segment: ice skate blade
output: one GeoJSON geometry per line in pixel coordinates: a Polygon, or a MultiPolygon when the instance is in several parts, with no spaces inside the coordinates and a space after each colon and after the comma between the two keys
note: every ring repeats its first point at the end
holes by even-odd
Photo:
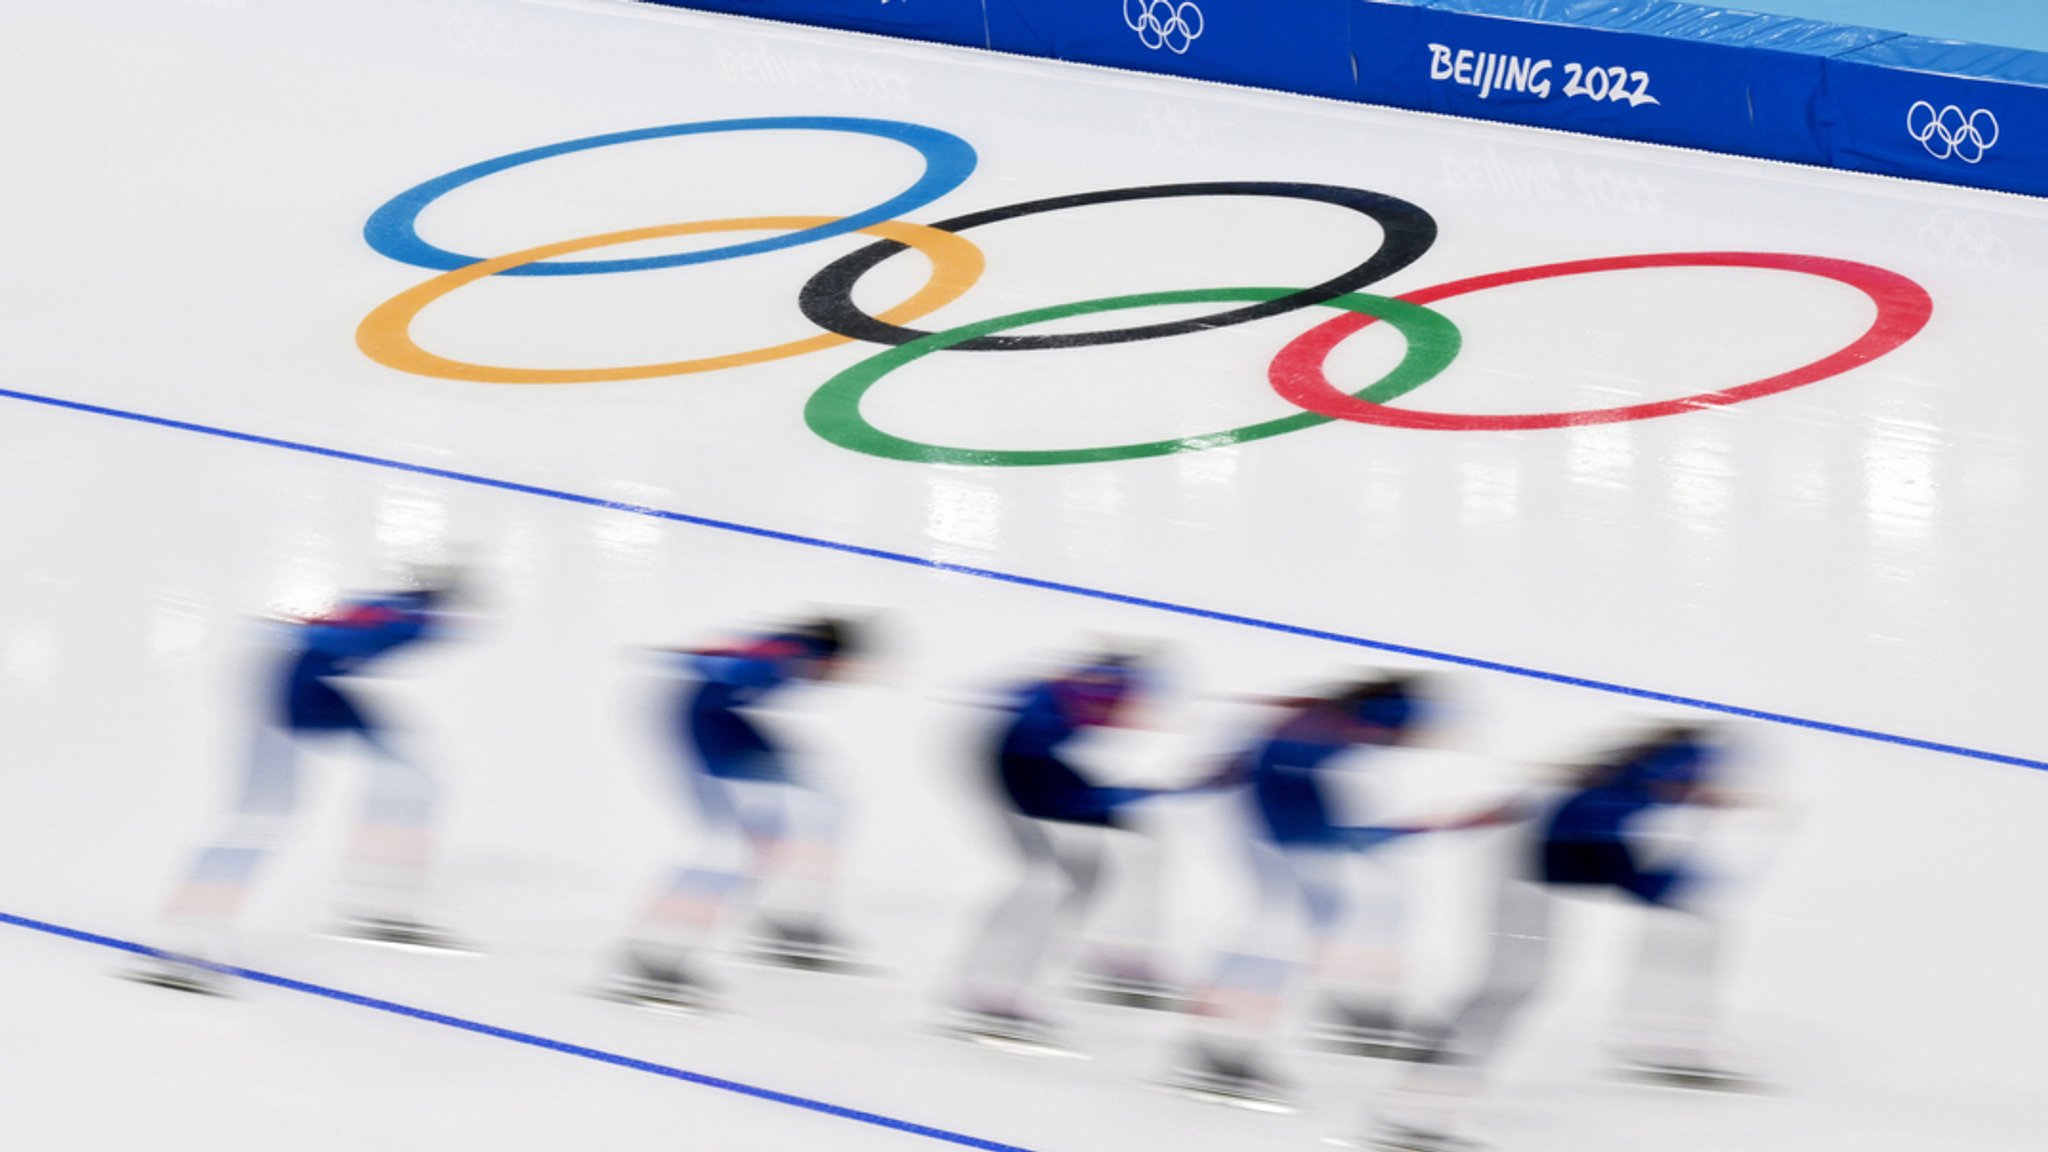
{"type": "Polygon", "coordinates": [[[1188,1079],[1170,1079],[1157,1084],[1162,1090],[1199,1103],[1232,1107],[1265,1114],[1282,1115],[1292,1114],[1298,1111],[1298,1105],[1288,1098],[1279,1094],[1188,1079]]]}
{"type": "Polygon", "coordinates": [[[1314,1033],[1311,1039],[1313,1044],[1322,1050],[1353,1057],[1411,1063],[1428,1063],[1433,1054],[1430,1048],[1422,1044],[1397,1038],[1369,1037],[1326,1030],[1314,1033]]]}
{"type": "Polygon", "coordinates": [[[331,938],[352,943],[372,945],[420,954],[448,956],[477,956],[481,950],[472,943],[439,930],[417,926],[396,926],[373,924],[343,923],[325,933],[331,938]]]}
{"type": "Polygon", "coordinates": [[[1346,1137],[1330,1136],[1323,1139],[1325,1145],[1361,1152],[1484,1152],[1486,1146],[1467,1139],[1420,1132],[1380,1134],[1366,1137],[1346,1137]]]}
{"type": "Polygon", "coordinates": [[[977,1045],[1008,1054],[1040,1058],[1087,1060],[1091,1058],[1088,1054],[1049,1041],[967,1032],[957,1034],[962,1038],[977,1045]]]}
{"type": "Polygon", "coordinates": [[[1631,1064],[1622,1066],[1620,1073],[1626,1079],[1650,1085],[1701,1091],[1710,1091],[1741,1094],[1753,1094],[1765,1092],[1765,1086],[1754,1078],[1742,1074],[1715,1070],[1656,1065],[1631,1064]]]}
{"type": "Polygon", "coordinates": [[[949,1037],[1008,1054],[1045,1059],[1064,1059],[1087,1060],[1092,1058],[1087,1054],[1043,1037],[1027,1035],[994,1027],[967,1023],[945,1023],[940,1026],[941,1033],[949,1037]]]}
{"type": "Polygon", "coordinates": [[[1082,982],[1075,987],[1075,995],[1079,998],[1091,1002],[1132,1009],[1178,1013],[1186,1010],[1189,998],[1173,990],[1111,983],[1103,984],[1082,982]]]}
{"type": "Polygon", "coordinates": [[[192,994],[224,999],[232,998],[227,986],[226,975],[203,971],[182,972],[169,968],[154,968],[139,967],[120,972],[123,978],[145,985],[192,994]]]}
{"type": "Polygon", "coordinates": [[[715,1005],[707,999],[674,995],[630,988],[602,986],[592,990],[591,994],[601,1000],[653,1013],[680,1017],[701,1018],[716,1015],[715,1005]]]}
{"type": "Polygon", "coordinates": [[[756,965],[795,971],[834,975],[867,976],[878,974],[880,970],[878,966],[846,956],[837,954],[782,950],[756,947],[742,950],[736,953],[737,958],[756,965]]]}

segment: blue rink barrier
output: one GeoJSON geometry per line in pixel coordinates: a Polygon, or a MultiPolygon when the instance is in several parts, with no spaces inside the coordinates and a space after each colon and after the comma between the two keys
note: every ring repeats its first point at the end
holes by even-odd
{"type": "Polygon", "coordinates": [[[989,17],[989,48],[1016,53],[1353,100],[1359,99],[1352,50],[1352,18],[1358,0],[983,0],[989,17]]]}
{"type": "Polygon", "coordinates": [[[1830,162],[1821,99],[1828,59],[1890,36],[1885,32],[1678,3],[1587,0],[1359,0],[1352,45],[1358,61],[1360,99],[1375,103],[1814,164],[1830,162]]]}
{"type": "Polygon", "coordinates": [[[1836,119],[1830,130],[1832,164],[1838,167],[2048,196],[2048,139],[2033,129],[2048,124],[2048,54],[1899,36],[1829,60],[1827,82],[1836,119]]]}
{"type": "Polygon", "coordinates": [[[2048,144],[2029,129],[2048,120],[2048,54],[1933,40],[1880,30],[1668,0],[650,0],[655,3],[776,19],[1635,140],[2048,196],[2048,144]]]}

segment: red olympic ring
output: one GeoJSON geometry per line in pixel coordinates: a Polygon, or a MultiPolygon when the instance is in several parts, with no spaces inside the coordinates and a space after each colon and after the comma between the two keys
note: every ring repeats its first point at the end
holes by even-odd
{"type": "Polygon", "coordinates": [[[1332,349],[1347,337],[1375,321],[1373,316],[1348,312],[1314,328],[1282,349],[1269,368],[1269,383],[1278,394],[1301,409],[1337,419],[1404,428],[1476,431],[1532,430],[1650,419],[1755,399],[1826,379],[1885,355],[1914,337],[1928,322],[1934,305],[1924,288],[1900,274],[1866,264],[1822,257],[1776,253],[1697,252],[1634,255],[1563,262],[1483,275],[1414,291],[1395,298],[1418,306],[1482,290],[1531,281],[1599,272],[1662,267],[1739,267],[1792,271],[1835,280],[1864,292],[1877,306],[1878,314],[1868,330],[1843,349],[1787,372],[1727,389],[1663,401],[1585,411],[1518,414],[1463,414],[1434,412],[1376,404],[1337,389],[1323,368],[1332,349]]]}

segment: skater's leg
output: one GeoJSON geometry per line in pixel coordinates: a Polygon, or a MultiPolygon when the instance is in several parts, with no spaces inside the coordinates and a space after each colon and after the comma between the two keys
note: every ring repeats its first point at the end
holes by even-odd
{"type": "Polygon", "coordinates": [[[754,839],[771,833],[776,819],[772,794],[747,794],[738,781],[719,778],[694,767],[683,768],[683,782],[696,802],[705,838],[692,862],[671,870],[638,913],[614,956],[603,994],[633,1003],[699,1009],[716,999],[716,988],[704,974],[697,956],[712,940],[726,911],[746,896],[757,866],[754,839]]]}
{"type": "Polygon", "coordinates": [[[1490,1064],[1497,1054],[1509,1026],[1540,987],[1546,975],[1550,953],[1554,898],[1547,888],[1533,880],[1516,877],[1505,880],[1497,894],[1488,963],[1477,990],[1453,1016],[1446,1031],[1443,1054],[1455,1062],[1476,1069],[1490,1064]]]}
{"type": "Polygon", "coordinates": [[[1689,1069],[1704,1077],[1730,1074],[1715,1052],[1717,977],[1723,946],[1720,919],[1704,902],[1682,901],[1676,891],[1657,902],[1644,905],[1639,951],[1623,1001],[1617,1045],[1625,1062],[1677,1071],[1689,1069]]]}
{"type": "Polygon", "coordinates": [[[221,993],[230,983],[224,954],[229,950],[229,937],[248,899],[256,872],[281,840],[284,827],[296,806],[298,759],[293,733],[265,724],[254,733],[233,809],[219,833],[198,852],[174,889],[166,909],[165,952],[141,960],[127,974],[146,982],[192,992],[221,993]]]}
{"type": "Polygon", "coordinates": [[[1192,996],[1193,1023],[1178,1055],[1168,1083],[1210,1098],[1265,1107],[1285,1107],[1290,1093],[1266,1068],[1266,1053],[1286,1006],[1287,991],[1305,948],[1301,936],[1305,907],[1313,902],[1282,848],[1262,840],[1248,844],[1255,895],[1253,910],[1192,996]]]}
{"type": "Polygon", "coordinates": [[[1475,993],[1455,1012],[1433,1058],[1403,1078],[1379,1118],[1379,1127],[1420,1139],[1426,1135],[1449,1139],[1460,1123],[1465,1108],[1483,1085],[1485,1074],[1498,1055],[1509,1027],[1541,986],[1549,963],[1554,896],[1538,881],[1515,875],[1504,877],[1496,896],[1488,962],[1475,993]]]}
{"type": "Polygon", "coordinates": [[[1040,973],[1050,966],[1068,964],[1078,940],[1079,929],[1092,912],[1103,889],[1110,838],[1121,834],[1107,826],[1047,821],[1045,830],[1052,849],[1056,872],[1061,885],[1049,931],[1040,935],[1036,954],[1029,959],[1029,979],[1034,985],[1040,973]]]}
{"type": "Polygon", "coordinates": [[[234,923],[247,900],[255,872],[277,845],[297,802],[298,753],[292,733],[268,724],[259,727],[252,740],[234,807],[222,831],[199,852],[173,892],[166,915],[176,931],[194,937],[193,946],[204,946],[234,923]]]}
{"type": "Polygon", "coordinates": [[[1313,882],[1318,873],[1332,872],[1333,859],[1320,868],[1312,856],[1296,860],[1297,853],[1263,841],[1250,842],[1248,856],[1255,885],[1255,909],[1229,948],[1217,958],[1210,976],[1196,993],[1197,1034],[1213,1044],[1247,1051],[1264,1045],[1277,1028],[1302,951],[1301,926],[1306,919],[1313,937],[1317,921],[1331,919],[1337,906],[1334,892],[1313,882]]]}
{"type": "Polygon", "coordinates": [[[1344,878],[1347,901],[1341,918],[1322,943],[1318,960],[1319,975],[1328,997],[1352,1012],[1380,1016],[1391,1022],[1395,1015],[1401,975],[1400,933],[1403,922],[1404,891],[1398,870],[1384,852],[1355,855],[1349,875],[1344,878]]]}
{"type": "Polygon", "coordinates": [[[633,947],[674,956],[701,948],[709,942],[728,908],[746,895],[753,882],[759,843],[773,835],[781,820],[772,795],[746,789],[744,781],[722,779],[702,772],[690,773],[705,834],[704,843],[691,863],[673,870],[643,910],[629,937],[633,947]]]}
{"type": "Polygon", "coordinates": [[[1369,852],[1361,858],[1354,858],[1344,880],[1347,900],[1341,920],[1322,940],[1316,963],[1321,998],[1313,1031],[1320,1043],[1349,1054],[1388,1059],[1422,1059],[1430,1054],[1429,1041],[1405,1014],[1400,1002],[1402,949],[1400,936],[1403,919],[1403,876],[1386,856],[1369,852]]]}
{"type": "Polygon", "coordinates": [[[1163,847],[1157,838],[1140,829],[1111,830],[1105,838],[1104,850],[1113,873],[1108,892],[1084,947],[1085,979],[1098,983],[1106,995],[1123,988],[1128,996],[1174,997],[1157,962],[1163,914],[1163,847]]]}
{"type": "Polygon", "coordinates": [[[348,849],[347,872],[354,911],[358,916],[409,921],[418,920],[420,899],[432,852],[434,823],[438,801],[438,785],[431,774],[401,753],[386,732],[367,725],[354,732],[367,754],[367,783],[362,804],[348,849]]]}
{"type": "Polygon", "coordinates": [[[1060,903],[1067,894],[1051,823],[1013,814],[1004,814],[1005,825],[1022,858],[1022,868],[1011,888],[989,909],[967,951],[960,972],[961,993],[968,1007],[1021,1010],[1021,1002],[1032,984],[1057,923],[1060,903]]]}
{"type": "Polygon", "coordinates": [[[762,918],[777,932],[822,936],[838,872],[839,831],[843,820],[843,805],[836,796],[802,781],[761,782],[759,787],[772,792],[772,799],[764,801],[771,813],[765,821],[753,821],[749,831],[762,884],[758,899],[762,918]]]}
{"type": "Polygon", "coordinates": [[[1091,907],[1102,885],[1107,837],[1114,834],[1112,829],[1094,825],[1047,822],[1045,830],[1053,851],[1054,863],[1065,882],[1057,907],[1063,925],[1071,925],[1091,907]]]}

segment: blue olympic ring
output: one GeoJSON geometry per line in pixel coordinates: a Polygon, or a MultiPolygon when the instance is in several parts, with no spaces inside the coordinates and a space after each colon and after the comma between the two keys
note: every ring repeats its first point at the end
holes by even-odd
{"type": "Polygon", "coordinates": [[[376,210],[365,224],[363,237],[372,249],[391,259],[427,269],[451,271],[485,259],[441,249],[419,237],[417,219],[428,206],[451,191],[489,175],[559,155],[649,139],[726,132],[769,130],[811,130],[871,135],[907,145],[923,155],[926,169],[908,189],[873,207],[826,224],[765,239],[688,252],[618,260],[538,262],[505,270],[501,275],[585,275],[653,269],[713,262],[788,248],[860,230],[929,204],[961,185],[977,166],[977,153],[965,139],[932,127],[898,121],[840,117],[794,116],[694,122],[599,135],[537,147],[473,164],[427,181],[397,195],[376,210]]]}

